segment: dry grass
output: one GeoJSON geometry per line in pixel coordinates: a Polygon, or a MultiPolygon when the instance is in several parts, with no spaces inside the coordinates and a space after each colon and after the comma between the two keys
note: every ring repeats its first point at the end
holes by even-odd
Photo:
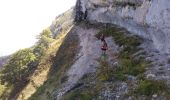
{"type": "Polygon", "coordinates": [[[55,56],[52,60],[53,63],[48,73],[48,78],[46,82],[38,88],[36,92],[31,96],[30,100],[47,100],[53,97],[52,96],[53,90],[54,92],[56,88],[59,87],[65,77],[65,73],[68,69],[74,62],[74,58],[79,49],[78,48],[78,38],[76,34],[71,32],[69,32],[60,47],[55,56]]]}

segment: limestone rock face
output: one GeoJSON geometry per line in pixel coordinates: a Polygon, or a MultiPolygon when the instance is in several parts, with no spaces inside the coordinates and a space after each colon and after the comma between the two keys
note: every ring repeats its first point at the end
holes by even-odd
{"type": "Polygon", "coordinates": [[[60,15],[56,17],[56,18],[53,22],[50,27],[50,29],[52,33],[54,38],[56,38],[57,35],[63,31],[65,31],[70,27],[73,25],[74,17],[75,17],[75,13],[74,8],[71,8],[71,9],[60,15]]]}
{"type": "Polygon", "coordinates": [[[79,7],[83,13],[88,12],[87,19],[92,22],[96,22],[94,21],[105,23],[111,23],[119,25],[126,28],[133,33],[141,36],[154,42],[155,48],[159,50],[164,53],[170,53],[170,26],[170,0],[80,0],[81,6],[83,7],[79,7]]]}

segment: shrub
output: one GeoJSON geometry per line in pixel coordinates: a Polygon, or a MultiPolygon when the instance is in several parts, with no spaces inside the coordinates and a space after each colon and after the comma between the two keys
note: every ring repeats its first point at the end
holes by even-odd
{"type": "Polygon", "coordinates": [[[87,93],[83,93],[79,91],[74,91],[70,93],[64,98],[62,99],[64,100],[91,100],[91,96],[87,93]]]}
{"type": "Polygon", "coordinates": [[[111,80],[113,74],[112,70],[114,69],[111,69],[111,68],[108,63],[109,62],[104,61],[100,61],[100,66],[98,70],[97,71],[97,75],[99,79],[99,80],[103,81],[107,81],[111,80]]]}
{"type": "Polygon", "coordinates": [[[167,86],[165,82],[164,81],[152,80],[145,80],[141,81],[138,87],[135,92],[138,94],[145,95],[149,96],[154,94],[157,93],[162,93],[163,91],[167,91],[167,86]]]}

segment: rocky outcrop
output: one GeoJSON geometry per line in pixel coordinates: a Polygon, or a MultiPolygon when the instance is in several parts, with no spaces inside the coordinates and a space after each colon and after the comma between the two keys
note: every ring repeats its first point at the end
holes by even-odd
{"type": "Polygon", "coordinates": [[[50,26],[50,29],[53,35],[53,38],[56,38],[57,35],[62,32],[66,32],[73,24],[74,19],[75,15],[75,11],[74,8],[71,8],[71,9],[60,15],[56,17],[56,18],[50,26]]]}
{"type": "Polygon", "coordinates": [[[0,69],[1,69],[3,65],[7,62],[10,57],[8,56],[2,56],[4,57],[0,57],[0,69]]]}
{"type": "Polygon", "coordinates": [[[155,48],[163,53],[170,53],[170,33],[170,6],[170,1],[168,0],[78,0],[81,4],[80,10],[81,10],[84,14],[86,10],[88,12],[87,19],[91,22],[96,22],[94,21],[105,23],[110,23],[119,25],[126,28],[131,32],[133,33],[141,36],[152,41],[153,41],[155,48]]]}

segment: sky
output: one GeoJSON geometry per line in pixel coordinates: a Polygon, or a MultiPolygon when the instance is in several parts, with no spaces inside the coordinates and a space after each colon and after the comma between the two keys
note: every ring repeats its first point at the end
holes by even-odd
{"type": "Polygon", "coordinates": [[[56,16],[66,11],[75,5],[76,0],[0,0],[0,56],[3,56],[11,54],[20,49],[29,47],[33,45],[37,40],[36,41],[36,36],[44,29],[51,25],[52,21],[54,20],[56,16]]]}

